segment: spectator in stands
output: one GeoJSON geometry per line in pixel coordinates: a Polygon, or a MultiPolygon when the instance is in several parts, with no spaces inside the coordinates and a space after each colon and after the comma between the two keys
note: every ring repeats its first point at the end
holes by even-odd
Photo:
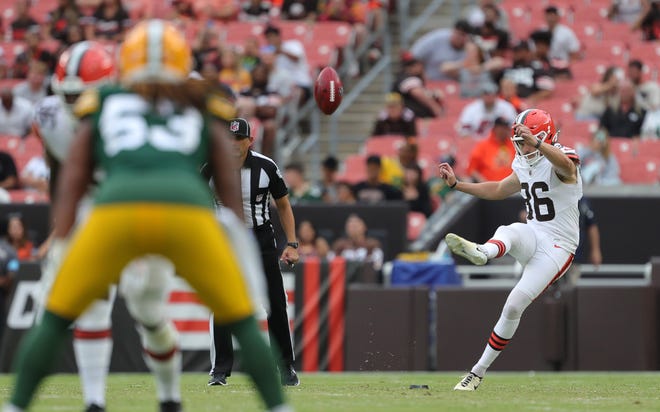
{"type": "Polygon", "coordinates": [[[430,194],[428,187],[423,180],[423,174],[421,168],[416,165],[410,165],[405,167],[403,180],[401,190],[403,195],[403,199],[408,203],[410,211],[423,213],[426,217],[430,216],[433,210],[430,194]]]}
{"type": "Polygon", "coordinates": [[[32,190],[47,195],[49,192],[50,170],[43,156],[39,155],[31,158],[20,173],[20,184],[23,189],[32,190]]]}
{"type": "Polygon", "coordinates": [[[26,46],[24,50],[16,56],[13,69],[13,74],[15,78],[25,79],[29,70],[31,61],[35,60],[44,63],[47,67],[49,73],[52,73],[54,69],[56,60],[54,55],[48,50],[43,47],[40,31],[41,30],[32,28],[25,33],[25,40],[26,46]]]}
{"type": "Polygon", "coordinates": [[[412,55],[406,54],[403,58],[402,64],[403,68],[402,72],[398,75],[392,88],[392,92],[400,93],[403,98],[404,105],[411,110],[412,110],[416,117],[423,118],[439,117],[442,113],[442,97],[439,91],[429,90],[425,84],[424,70],[423,63],[412,55]]]}
{"type": "Polygon", "coordinates": [[[2,219],[2,226],[0,229],[0,345],[2,345],[2,338],[6,323],[6,310],[8,302],[8,298],[12,290],[13,282],[18,273],[20,265],[15,249],[6,241],[7,225],[4,216],[2,219]]]}
{"type": "Polygon", "coordinates": [[[481,96],[464,107],[459,117],[457,128],[460,135],[467,136],[479,139],[485,137],[493,127],[495,120],[499,117],[513,121],[517,114],[515,107],[508,102],[498,97],[498,87],[493,83],[484,83],[481,88],[481,96]]]}
{"type": "Polygon", "coordinates": [[[15,17],[11,24],[12,39],[15,41],[21,41],[25,40],[25,33],[29,30],[38,29],[39,23],[30,15],[30,0],[17,0],[15,4],[15,17]]]}
{"type": "Polygon", "coordinates": [[[535,61],[527,41],[522,41],[513,47],[512,66],[503,71],[502,77],[511,80],[516,84],[518,96],[526,100],[529,105],[534,105],[541,100],[551,97],[552,93],[555,88],[555,82],[551,73],[543,69],[539,63],[535,61]]]}
{"type": "Polygon", "coordinates": [[[624,80],[620,82],[619,91],[619,103],[614,107],[608,107],[600,118],[600,127],[604,128],[610,136],[618,137],[639,138],[641,134],[641,127],[643,123],[646,112],[637,101],[633,84],[628,80],[624,80]]]}
{"type": "Polygon", "coordinates": [[[504,100],[510,103],[516,110],[518,114],[526,109],[527,109],[527,104],[518,96],[517,91],[517,84],[510,79],[506,78],[502,78],[499,83],[500,91],[499,97],[504,100]]]}
{"type": "Polygon", "coordinates": [[[371,136],[377,136],[388,135],[417,136],[416,120],[414,112],[410,109],[404,106],[403,99],[399,93],[392,92],[386,95],[385,102],[385,107],[379,114],[372,131],[371,136]]]}
{"type": "Polygon", "coordinates": [[[392,185],[381,182],[381,157],[378,155],[369,155],[366,160],[366,179],[356,184],[353,189],[356,198],[358,202],[369,203],[378,203],[383,201],[402,200],[402,193],[392,185]]]}
{"type": "Polygon", "coordinates": [[[361,48],[366,40],[367,34],[367,28],[366,24],[368,10],[366,2],[358,0],[319,0],[318,3],[316,20],[321,22],[326,21],[336,21],[348,23],[352,25],[355,35],[355,48],[361,48]]]}
{"type": "Polygon", "coordinates": [[[303,220],[298,224],[297,237],[299,243],[298,252],[300,259],[304,260],[312,257],[321,259],[325,259],[330,251],[330,247],[328,241],[323,237],[318,235],[318,232],[310,220],[303,220]]]}
{"type": "Polygon", "coordinates": [[[577,108],[575,112],[576,119],[581,120],[596,120],[600,118],[608,107],[613,107],[617,104],[619,93],[619,84],[623,77],[622,70],[617,66],[609,66],[605,71],[600,81],[590,86],[588,92],[583,96],[575,101],[577,108]]]}
{"type": "Polygon", "coordinates": [[[286,74],[294,86],[291,97],[301,105],[311,97],[312,93],[312,86],[313,82],[307,62],[305,49],[302,43],[296,39],[283,40],[281,36],[281,30],[277,27],[270,25],[264,31],[266,41],[274,50],[276,56],[273,70],[279,73],[279,76],[286,74]]]}
{"type": "Polygon", "coordinates": [[[508,17],[505,11],[499,8],[497,0],[480,0],[476,3],[466,8],[463,14],[468,23],[473,27],[480,27],[489,22],[494,23],[495,27],[502,30],[508,30],[509,26],[508,17]]]}
{"type": "Polygon", "coordinates": [[[39,61],[33,60],[30,64],[26,80],[19,83],[13,88],[13,94],[28,101],[33,105],[34,105],[45,97],[47,96],[47,89],[48,83],[47,79],[48,69],[46,65],[39,61]]]}
{"type": "Polygon", "coordinates": [[[529,36],[533,44],[535,52],[534,59],[539,62],[542,69],[552,75],[554,79],[558,80],[565,79],[571,79],[572,75],[569,64],[569,61],[550,57],[550,50],[552,37],[552,33],[547,30],[536,30],[529,36]]]}
{"type": "Polygon", "coordinates": [[[644,40],[649,41],[660,39],[660,3],[655,0],[645,0],[643,3],[643,8],[637,20],[632,25],[632,30],[641,30],[644,40]]]}
{"type": "Polygon", "coordinates": [[[643,3],[648,0],[612,0],[612,3],[609,8],[607,17],[614,22],[621,22],[633,25],[639,18],[643,10],[643,3]]]}
{"type": "Polygon", "coordinates": [[[49,28],[48,33],[55,39],[62,41],[65,39],[68,26],[80,24],[80,20],[83,16],[82,13],[75,0],[58,0],[56,8],[49,13],[48,20],[49,28]]]}
{"type": "Polygon", "coordinates": [[[195,14],[202,19],[209,19],[218,20],[223,22],[236,21],[241,10],[239,0],[195,0],[191,1],[195,14]]]}
{"type": "Polygon", "coordinates": [[[21,97],[14,97],[11,87],[3,86],[0,90],[0,134],[23,137],[28,135],[31,129],[33,107],[30,102],[21,97]]]}
{"type": "Polygon", "coordinates": [[[304,167],[299,163],[289,163],[284,170],[284,179],[289,189],[289,199],[291,204],[294,205],[304,203],[312,203],[322,201],[322,193],[321,189],[310,183],[305,176],[304,167]]]}
{"type": "Polygon", "coordinates": [[[27,231],[24,220],[21,214],[17,213],[13,213],[8,216],[7,231],[7,241],[15,249],[17,258],[21,261],[29,260],[33,257],[34,245],[32,241],[28,239],[27,231]]]}
{"type": "Polygon", "coordinates": [[[67,27],[65,37],[61,44],[59,49],[55,54],[58,56],[67,48],[72,45],[79,42],[86,40],[85,29],[79,24],[72,24],[67,27]]]}
{"type": "Polygon", "coordinates": [[[251,71],[251,87],[242,89],[238,96],[237,105],[240,117],[247,118],[256,117],[260,121],[262,128],[261,153],[269,157],[273,157],[276,133],[277,123],[276,119],[277,113],[282,104],[282,96],[269,88],[269,74],[268,67],[264,64],[259,64],[251,71]]]}
{"type": "Polygon", "coordinates": [[[197,35],[192,44],[193,55],[195,63],[194,68],[196,71],[201,72],[205,64],[209,63],[214,65],[219,72],[221,67],[220,52],[217,41],[218,41],[219,35],[212,22],[201,27],[197,34],[197,35]]]}
{"type": "Polygon", "coordinates": [[[339,181],[337,184],[337,202],[335,203],[342,204],[354,204],[358,202],[356,198],[355,193],[353,186],[349,182],[345,181],[339,181]]]}
{"type": "MultiPolygon", "coordinates": [[[[427,183],[432,199],[436,199],[438,203],[442,201],[443,202],[449,199],[453,189],[446,184],[445,180],[440,177],[438,167],[435,170],[435,175],[428,179],[427,183]]],[[[450,166],[455,167],[456,160],[453,155],[443,155],[438,163],[448,163],[450,166]]]]}
{"type": "Polygon", "coordinates": [[[644,64],[639,59],[634,59],[629,61],[627,69],[627,77],[631,82],[635,89],[636,98],[642,108],[648,111],[660,108],[660,87],[656,81],[645,81],[643,71],[644,64]]]}
{"type": "Polygon", "coordinates": [[[336,256],[342,256],[348,260],[368,263],[375,271],[379,271],[382,267],[384,256],[380,243],[377,239],[367,236],[367,226],[363,219],[356,214],[351,214],[347,219],[345,225],[345,235],[334,242],[332,246],[332,250],[336,256]]]}
{"type": "Polygon", "coordinates": [[[90,39],[105,40],[117,42],[121,41],[125,32],[132,24],[130,17],[121,0],[102,0],[96,8],[93,14],[87,23],[87,30],[86,37],[90,39]]]}
{"type": "Polygon", "coordinates": [[[259,22],[266,23],[270,19],[272,6],[270,2],[266,1],[256,0],[250,0],[243,2],[239,15],[238,20],[241,21],[259,22]]]}
{"type": "Polygon", "coordinates": [[[617,185],[621,184],[620,169],[616,156],[611,152],[610,143],[607,131],[601,128],[596,131],[592,136],[589,146],[578,148],[578,154],[580,158],[580,167],[582,178],[584,184],[607,185],[617,185]]]}
{"type": "Polygon", "coordinates": [[[419,167],[419,163],[418,159],[419,151],[418,145],[412,141],[408,141],[397,148],[397,157],[381,156],[381,164],[380,181],[393,186],[398,189],[402,187],[405,174],[405,169],[408,167],[419,167]]]}
{"type": "Polygon", "coordinates": [[[9,153],[0,150],[0,188],[6,190],[11,190],[19,188],[19,183],[16,165],[13,158],[9,153]]]}
{"type": "Polygon", "coordinates": [[[178,25],[186,25],[192,20],[197,20],[197,17],[190,1],[186,0],[172,0],[171,5],[172,3],[173,8],[172,10],[173,14],[169,18],[170,21],[174,20],[178,25]]]}
{"type": "Polygon", "coordinates": [[[221,51],[221,69],[219,73],[219,81],[227,85],[236,93],[238,93],[245,89],[251,88],[252,78],[250,73],[242,67],[240,59],[240,54],[235,46],[225,45],[221,51]]]}
{"type": "Polygon", "coordinates": [[[247,36],[244,42],[240,60],[242,67],[250,72],[258,65],[261,63],[261,59],[259,43],[257,36],[247,36]]]}
{"type": "Polygon", "coordinates": [[[425,76],[429,80],[441,80],[458,79],[459,71],[466,56],[465,48],[469,41],[472,28],[466,20],[458,20],[455,24],[453,28],[443,28],[432,31],[422,36],[412,45],[411,50],[414,57],[423,63],[425,76]]]}
{"type": "Polygon", "coordinates": [[[511,165],[516,153],[510,139],[511,133],[512,118],[497,117],[496,118],[488,136],[476,144],[470,154],[468,167],[466,173],[471,177],[474,182],[499,181],[503,179],[512,173],[511,165]]]}
{"type": "Polygon", "coordinates": [[[334,155],[329,155],[321,162],[321,179],[318,184],[322,192],[322,200],[326,203],[337,203],[339,199],[337,175],[339,167],[339,161],[334,155]]]}
{"type": "Polygon", "coordinates": [[[316,14],[318,6],[318,0],[284,0],[281,7],[281,17],[286,20],[308,20],[312,21],[316,20],[316,14]]]}
{"type": "Polygon", "coordinates": [[[549,30],[552,34],[552,38],[549,55],[549,59],[557,59],[563,61],[574,61],[580,59],[580,42],[572,29],[560,22],[560,16],[557,7],[552,5],[547,7],[544,12],[545,21],[549,30]]]}

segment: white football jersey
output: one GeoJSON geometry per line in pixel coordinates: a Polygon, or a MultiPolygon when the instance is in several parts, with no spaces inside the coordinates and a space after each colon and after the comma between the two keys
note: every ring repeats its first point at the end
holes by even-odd
{"type": "Polygon", "coordinates": [[[45,98],[38,103],[35,108],[34,122],[43,141],[49,152],[61,163],[66,157],[74,136],[75,129],[78,123],[77,120],[63,99],[58,95],[53,95],[45,98]]]}
{"type": "MultiPolygon", "coordinates": [[[[579,242],[579,215],[578,202],[582,195],[582,182],[578,167],[577,184],[567,184],[561,181],[555,172],[551,163],[547,158],[543,157],[535,165],[530,167],[523,158],[516,156],[512,164],[512,168],[521,183],[521,194],[525,202],[527,213],[527,222],[534,230],[550,237],[557,246],[574,254],[579,242]]],[[[572,149],[564,148],[564,151],[574,153],[572,149]]]]}

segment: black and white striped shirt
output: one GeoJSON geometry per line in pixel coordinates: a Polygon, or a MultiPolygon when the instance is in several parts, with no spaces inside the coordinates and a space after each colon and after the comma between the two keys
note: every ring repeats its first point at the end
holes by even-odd
{"type": "MultiPolygon", "coordinates": [[[[275,162],[271,159],[259,153],[249,150],[244,163],[241,169],[241,188],[245,221],[248,228],[258,228],[265,224],[270,222],[270,198],[279,199],[288,194],[288,189],[284,181],[281,173],[275,162]]],[[[207,165],[202,166],[202,174],[209,177],[211,173],[207,165]]],[[[216,199],[216,207],[222,207],[221,202],[216,199]]],[[[209,183],[212,189],[214,184],[210,179],[209,183]]]]}
{"type": "Polygon", "coordinates": [[[274,199],[279,199],[288,194],[288,190],[281,173],[275,162],[271,159],[255,151],[249,150],[244,163],[241,169],[241,187],[245,220],[248,228],[257,228],[270,221],[270,196],[274,199]]]}

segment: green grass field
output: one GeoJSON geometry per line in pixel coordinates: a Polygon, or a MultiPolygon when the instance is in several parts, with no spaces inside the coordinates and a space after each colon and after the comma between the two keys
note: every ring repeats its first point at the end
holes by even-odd
{"type": "MultiPolygon", "coordinates": [[[[479,390],[470,394],[451,390],[460,377],[460,373],[384,373],[300,374],[302,386],[285,389],[290,401],[298,411],[318,412],[323,411],[407,411],[604,411],[660,411],[660,373],[493,373],[488,374],[479,390]],[[409,389],[410,384],[427,384],[429,389],[409,389]]],[[[207,375],[201,374],[184,374],[182,384],[185,410],[189,412],[220,411],[258,411],[263,409],[246,376],[239,374],[231,377],[227,387],[206,387],[207,375]]],[[[157,411],[153,381],[149,374],[112,374],[108,383],[108,410],[112,412],[145,411],[157,411]]],[[[77,375],[57,375],[48,380],[34,405],[33,411],[82,411],[82,402],[77,375]]],[[[9,397],[11,376],[0,374],[0,396],[3,400],[9,397]]]]}

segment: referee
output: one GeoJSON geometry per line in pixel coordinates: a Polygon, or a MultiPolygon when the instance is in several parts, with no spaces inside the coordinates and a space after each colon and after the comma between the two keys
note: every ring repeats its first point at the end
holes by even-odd
{"type": "MultiPolygon", "coordinates": [[[[234,142],[235,154],[242,166],[240,171],[244,213],[247,226],[252,229],[259,245],[266,279],[270,304],[270,312],[267,319],[271,346],[277,348],[281,357],[279,365],[282,385],[297,386],[299,382],[294,366],[294,355],[287,312],[287,298],[284,288],[282,275],[278,260],[284,261],[291,266],[299,261],[298,244],[295,235],[295,221],[289,200],[287,187],[277,166],[273,160],[250,149],[254,139],[251,135],[250,123],[242,118],[234,118],[229,123],[229,127],[235,138],[234,142]],[[275,202],[282,226],[285,232],[288,243],[282,254],[278,259],[277,246],[273,227],[270,221],[269,208],[271,195],[275,202]]],[[[211,351],[211,378],[207,385],[226,385],[233,366],[233,349],[231,336],[226,329],[214,324],[212,335],[213,339],[211,351]]]]}

